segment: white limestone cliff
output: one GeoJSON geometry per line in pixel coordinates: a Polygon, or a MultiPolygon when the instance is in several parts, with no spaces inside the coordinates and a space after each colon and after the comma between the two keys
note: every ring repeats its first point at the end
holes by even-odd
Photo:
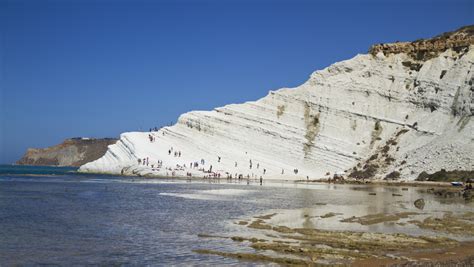
{"type": "Polygon", "coordinates": [[[118,142],[110,147],[102,158],[84,165],[80,168],[80,172],[108,173],[147,176],[184,176],[188,173],[201,177],[210,175],[209,170],[212,164],[212,173],[219,173],[222,177],[239,175],[269,179],[303,179],[328,178],[343,171],[355,177],[383,178],[397,171],[403,180],[414,180],[421,171],[433,172],[441,169],[452,170],[474,170],[474,92],[473,85],[474,47],[471,35],[468,44],[460,48],[453,46],[424,58],[415,58],[409,53],[385,51],[381,48],[372,50],[370,54],[358,55],[351,59],[333,64],[327,68],[313,73],[307,82],[295,88],[285,88],[275,91],[256,101],[229,105],[210,111],[194,111],[181,115],[175,125],[163,128],[156,132],[132,132],[122,134],[118,142]],[[190,168],[190,163],[198,162],[198,168],[190,168]],[[174,156],[174,151],[181,151],[181,157],[174,156]],[[149,134],[156,139],[150,143],[149,134]],[[142,162],[148,158],[148,166],[142,162]],[[157,161],[163,161],[159,167],[157,161]]]}

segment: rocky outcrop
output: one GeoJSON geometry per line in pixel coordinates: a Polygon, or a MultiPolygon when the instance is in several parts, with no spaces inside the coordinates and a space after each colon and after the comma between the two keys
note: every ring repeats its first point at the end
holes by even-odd
{"type": "Polygon", "coordinates": [[[46,148],[38,149],[30,148],[20,160],[16,162],[16,164],[23,165],[60,166],[73,166],[77,167],[89,162],[96,160],[105,154],[108,146],[115,143],[118,139],[109,138],[101,139],[79,138],[66,139],[62,144],[46,148]]]}
{"type": "Polygon", "coordinates": [[[472,36],[471,26],[447,35],[446,44],[442,49],[434,46],[423,50],[431,56],[414,59],[412,53],[423,46],[386,45],[391,49],[372,48],[370,54],[358,55],[351,59],[336,63],[312,74],[307,82],[295,88],[286,88],[271,92],[262,99],[241,104],[232,104],[209,111],[195,111],[180,115],[177,124],[152,133],[124,133],[116,144],[111,146],[102,158],[81,166],[80,171],[151,176],[155,175],[196,176],[220,175],[224,176],[279,179],[329,178],[336,174],[344,173],[357,179],[369,178],[414,180],[422,171],[432,173],[441,170],[474,170],[474,119],[474,91],[473,87],[474,59],[474,46],[471,42],[460,51],[450,40],[472,36]]]}
{"type": "Polygon", "coordinates": [[[434,181],[455,182],[467,182],[474,181],[474,170],[468,171],[455,170],[451,171],[446,171],[445,169],[441,169],[441,170],[431,174],[429,174],[425,172],[420,173],[416,180],[419,181],[434,181]]]}
{"type": "MultiPolygon", "coordinates": [[[[409,56],[414,60],[423,61],[436,57],[441,53],[449,49],[456,51],[461,56],[467,51],[470,45],[474,44],[474,25],[470,25],[461,28],[456,31],[448,32],[430,39],[423,39],[412,42],[399,42],[388,44],[376,44],[370,48],[369,53],[375,56],[381,51],[384,55],[404,53],[409,56]]],[[[418,66],[420,65],[415,63],[411,66],[418,66]]]]}

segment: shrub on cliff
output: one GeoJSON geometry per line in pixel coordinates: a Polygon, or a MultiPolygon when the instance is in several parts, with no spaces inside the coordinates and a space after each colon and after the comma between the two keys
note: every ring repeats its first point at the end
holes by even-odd
{"type": "Polygon", "coordinates": [[[453,171],[446,171],[445,169],[441,169],[441,170],[436,172],[432,174],[427,174],[429,173],[425,172],[420,173],[416,180],[419,181],[445,181],[449,182],[454,181],[460,181],[465,182],[469,179],[473,180],[474,178],[474,170],[468,171],[455,170],[453,171]]]}
{"type": "Polygon", "coordinates": [[[398,171],[394,171],[392,172],[387,175],[386,175],[385,179],[387,180],[391,179],[389,180],[395,180],[399,178],[400,178],[400,173],[398,171]]]}

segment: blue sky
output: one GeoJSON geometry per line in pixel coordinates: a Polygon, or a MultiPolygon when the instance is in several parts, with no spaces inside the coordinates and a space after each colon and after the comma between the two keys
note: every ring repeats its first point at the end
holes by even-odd
{"type": "Polygon", "coordinates": [[[359,53],[366,53],[371,44],[383,42],[406,41],[435,35],[474,23],[474,1],[450,0],[442,1],[414,0],[392,1],[272,1],[268,0],[176,1],[114,1],[110,0],[84,1],[67,0],[61,1],[16,1],[0,0],[0,163],[11,163],[19,159],[28,147],[44,147],[59,143],[66,138],[79,136],[96,137],[117,137],[121,132],[139,130],[175,122],[180,114],[193,110],[207,110],[227,104],[255,100],[266,95],[268,91],[284,87],[294,87],[304,82],[313,71],[323,68],[337,61],[350,58],[359,53]]]}

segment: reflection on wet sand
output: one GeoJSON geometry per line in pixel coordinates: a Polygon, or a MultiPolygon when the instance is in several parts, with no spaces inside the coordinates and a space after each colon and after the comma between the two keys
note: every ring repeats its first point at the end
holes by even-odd
{"type": "MultiPolygon", "coordinates": [[[[472,204],[422,195],[426,192],[416,188],[364,187],[345,188],[342,190],[334,188],[330,192],[337,196],[326,203],[318,202],[310,206],[298,209],[275,210],[249,218],[243,218],[233,224],[240,228],[241,236],[224,237],[247,245],[253,252],[238,253],[215,250],[199,250],[195,252],[255,262],[275,263],[285,265],[312,265],[316,264],[343,265],[352,264],[360,266],[383,264],[416,264],[416,262],[427,262],[432,255],[432,264],[451,262],[469,264],[474,263],[474,251],[465,248],[474,248],[474,210],[472,204]],[[346,202],[338,202],[337,195],[344,193],[346,202]],[[435,257],[439,254],[451,253],[451,257],[435,257]],[[423,209],[419,208],[420,199],[423,199],[423,209]],[[351,203],[347,203],[348,198],[355,200],[351,203]]],[[[314,198],[313,190],[302,190],[303,198],[310,203],[314,198]]]]}
{"type": "MultiPolygon", "coordinates": [[[[228,238],[238,242],[244,242],[254,249],[256,253],[235,253],[212,250],[196,250],[197,253],[211,254],[244,260],[270,262],[289,265],[328,264],[345,264],[360,263],[364,260],[373,260],[390,263],[398,263],[411,260],[408,256],[417,253],[439,253],[443,250],[461,249],[469,243],[463,243],[451,238],[440,236],[412,236],[400,233],[379,233],[348,231],[330,231],[304,227],[300,228],[292,228],[271,223],[275,213],[257,217],[246,227],[261,231],[265,231],[266,239],[252,237],[252,238],[234,236],[228,238]]],[[[472,221],[472,213],[466,213],[459,216],[449,215],[449,218],[439,220],[445,223],[449,223],[448,221],[468,219],[472,221]]],[[[473,237],[474,233],[473,228],[467,228],[463,234],[473,237]]],[[[411,214],[398,214],[399,218],[408,218],[411,214]]],[[[463,256],[467,257],[474,256],[474,251],[463,256]]],[[[448,228],[440,228],[437,230],[450,232],[448,228]]],[[[306,225],[306,219],[303,219],[302,225],[306,225]]],[[[352,221],[360,224],[358,220],[352,221]]]]}

